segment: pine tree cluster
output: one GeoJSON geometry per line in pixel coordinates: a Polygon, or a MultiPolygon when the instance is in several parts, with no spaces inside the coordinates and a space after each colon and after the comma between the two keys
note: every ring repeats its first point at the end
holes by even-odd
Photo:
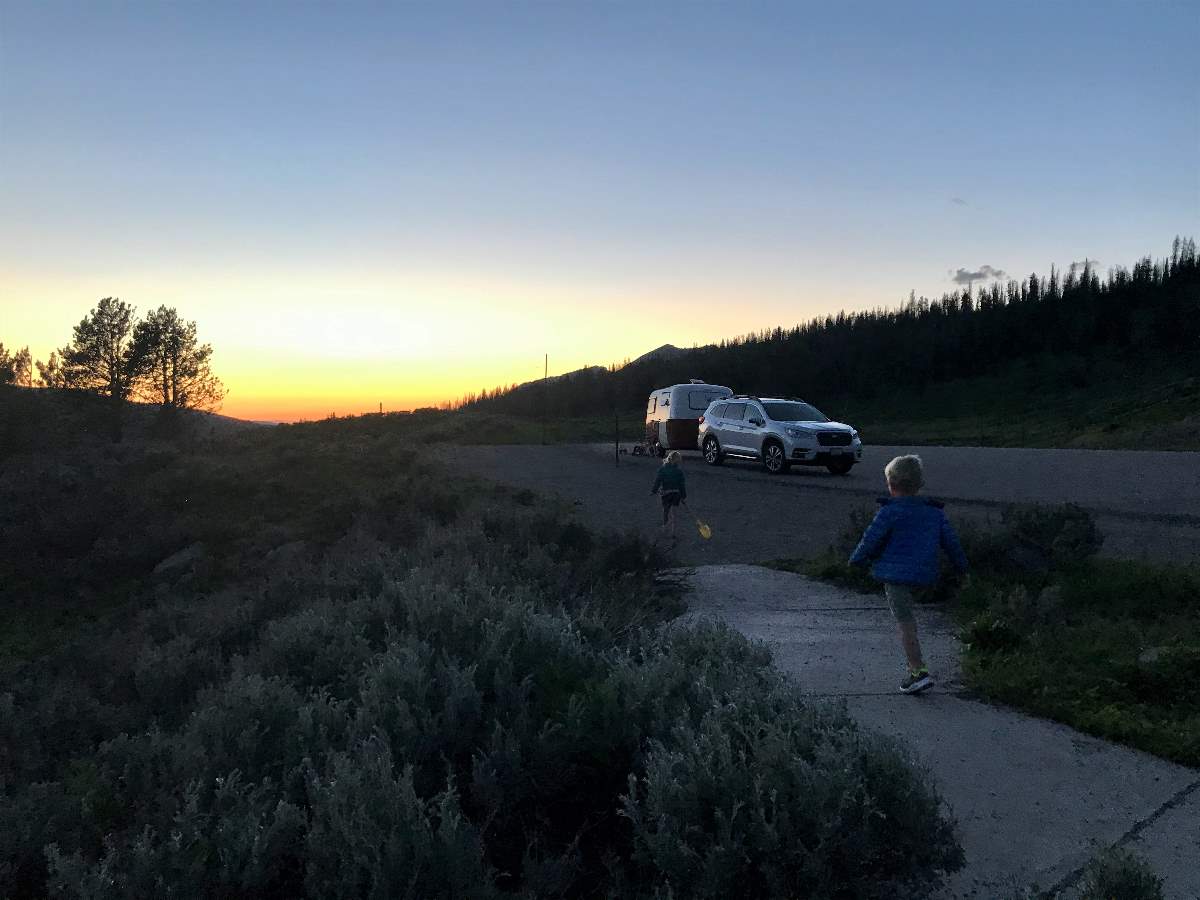
{"type": "Polygon", "coordinates": [[[1146,256],[1130,269],[1114,267],[1103,280],[1090,263],[1049,274],[945,294],[937,301],[911,295],[901,307],[825,316],[793,327],[747,334],[673,356],[653,358],[610,369],[590,368],[556,380],[503,387],[465,397],[460,406],[518,415],[589,416],[611,409],[639,409],[654,388],[698,377],[745,392],[804,397],[824,403],[866,398],[900,387],[918,389],[944,381],[987,374],[1015,361],[1049,354],[1115,358],[1135,363],[1200,351],[1200,261],[1193,238],[1175,238],[1170,256],[1156,262],[1146,256]]]}

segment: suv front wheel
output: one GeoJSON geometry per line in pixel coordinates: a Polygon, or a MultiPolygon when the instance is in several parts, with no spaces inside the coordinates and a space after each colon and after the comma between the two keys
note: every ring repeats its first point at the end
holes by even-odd
{"type": "Polygon", "coordinates": [[[776,441],[769,441],[763,444],[762,453],[763,464],[769,474],[780,474],[788,470],[788,462],[785,457],[783,446],[776,441]]]}
{"type": "Polygon", "coordinates": [[[724,460],[717,441],[714,437],[710,436],[703,441],[703,457],[706,463],[713,466],[720,465],[724,460]]]}
{"type": "Polygon", "coordinates": [[[847,475],[852,469],[854,462],[850,460],[839,460],[839,461],[827,464],[826,468],[831,474],[840,476],[847,475]]]}

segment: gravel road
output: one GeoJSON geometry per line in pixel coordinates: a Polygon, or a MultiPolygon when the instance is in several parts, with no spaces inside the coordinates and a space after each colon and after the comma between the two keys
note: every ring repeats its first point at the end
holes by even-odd
{"type": "MultiPolygon", "coordinates": [[[[690,510],[712,526],[713,539],[701,541],[694,525],[682,520],[674,553],[680,564],[758,562],[781,557],[806,557],[822,551],[847,524],[850,512],[857,507],[874,508],[874,499],[885,492],[881,468],[894,456],[911,451],[921,455],[926,465],[927,493],[945,499],[952,520],[995,523],[1005,505],[1012,502],[1077,503],[1092,511],[1105,537],[1104,554],[1117,557],[1200,562],[1200,453],[940,447],[868,447],[862,463],[847,477],[830,476],[824,469],[798,467],[772,478],[751,462],[729,461],[721,467],[707,467],[697,454],[685,454],[690,510]]],[[[659,461],[629,454],[615,457],[612,445],[558,445],[550,446],[467,446],[456,449],[468,472],[500,482],[555,493],[576,504],[582,518],[597,527],[635,530],[648,536],[656,535],[660,507],[649,491],[659,461]]]]}

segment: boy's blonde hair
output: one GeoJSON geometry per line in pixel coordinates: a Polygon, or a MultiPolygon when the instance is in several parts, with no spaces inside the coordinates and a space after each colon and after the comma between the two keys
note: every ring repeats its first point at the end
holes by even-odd
{"type": "Polygon", "coordinates": [[[916,455],[904,455],[892,459],[885,467],[884,472],[888,485],[898,491],[916,494],[924,484],[922,459],[916,455]]]}
{"type": "Polygon", "coordinates": [[[681,462],[681,453],[677,450],[672,450],[666,456],[663,465],[671,463],[678,464],[681,462]]]}

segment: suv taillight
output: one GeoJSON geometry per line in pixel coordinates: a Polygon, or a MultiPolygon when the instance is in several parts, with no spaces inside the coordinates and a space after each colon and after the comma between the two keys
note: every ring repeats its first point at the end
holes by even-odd
{"type": "Polygon", "coordinates": [[[701,425],[703,424],[705,420],[704,415],[701,415],[698,419],[698,424],[701,425]]]}

